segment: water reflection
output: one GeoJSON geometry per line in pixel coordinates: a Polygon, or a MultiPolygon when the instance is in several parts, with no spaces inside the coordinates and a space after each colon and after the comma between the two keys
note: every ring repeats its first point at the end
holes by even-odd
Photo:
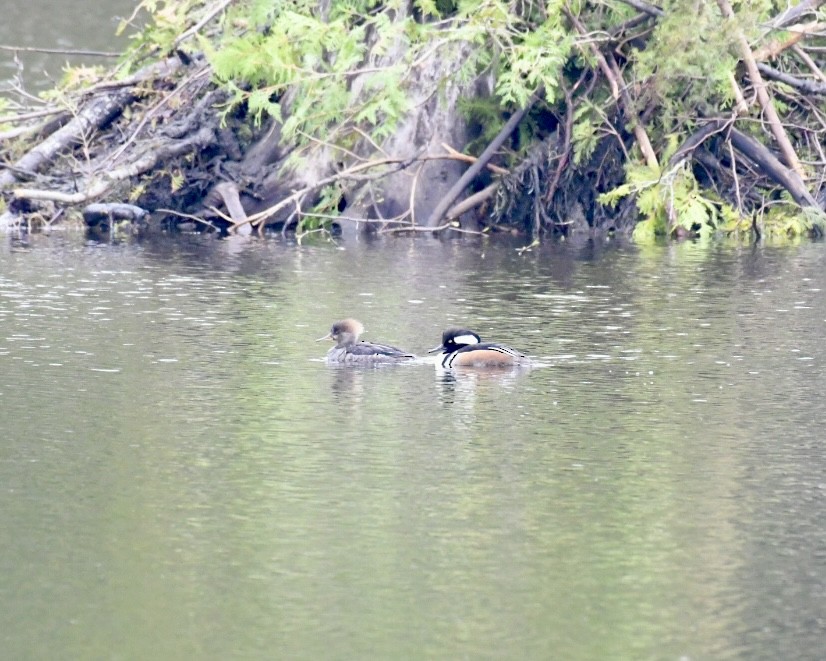
{"type": "Polygon", "coordinates": [[[447,369],[436,366],[436,384],[444,404],[457,404],[459,400],[465,402],[461,406],[471,408],[477,391],[484,388],[493,389],[502,388],[508,390],[512,390],[518,379],[526,376],[531,370],[531,366],[501,366],[473,367],[463,366],[447,369]]]}
{"type": "Polygon", "coordinates": [[[608,246],[544,247],[520,257],[508,243],[409,241],[295,247],[268,240],[218,241],[206,238],[101,246],[73,238],[32,236],[25,250],[7,243],[0,246],[0,418],[5,440],[0,453],[0,525],[8,537],[0,562],[4,651],[9,658],[111,656],[183,658],[283,656],[287,658],[421,657],[616,658],[818,657],[824,634],[826,532],[820,402],[826,384],[819,345],[826,321],[821,246],[800,247],[794,253],[682,246],[640,252],[608,246]],[[364,367],[325,365],[317,330],[348,314],[368,320],[385,336],[421,355],[446,326],[463,325],[517,347],[547,366],[536,369],[435,369],[432,362],[364,367]]]}
{"type": "Polygon", "coordinates": [[[27,91],[51,88],[59,77],[68,60],[75,66],[97,66],[115,64],[115,58],[75,56],[70,52],[44,53],[36,49],[65,50],[89,50],[119,53],[128,43],[129,29],[121,36],[116,35],[119,22],[130,15],[136,6],[135,0],[69,0],[61,6],[69,11],[55,11],[55,4],[49,0],[11,0],[3,5],[3,20],[0,24],[0,45],[35,49],[34,51],[0,52],[0,93],[11,86],[5,81],[15,78],[21,79],[27,91]]]}

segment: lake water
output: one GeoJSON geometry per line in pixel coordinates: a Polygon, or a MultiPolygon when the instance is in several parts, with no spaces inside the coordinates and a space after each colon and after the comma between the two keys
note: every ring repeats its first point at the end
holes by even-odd
{"type": "Polygon", "coordinates": [[[826,330],[826,246],[816,243],[787,248],[704,246],[688,243],[641,249],[605,243],[545,246],[520,256],[510,241],[407,239],[299,246],[272,239],[165,237],[142,243],[99,245],[70,234],[5,240],[0,250],[0,526],[0,648],[7,659],[322,659],[396,658],[459,659],[820,659],[826,634],[826,487],[823,338],[826,330]],[[431,364],[335,369],[321,360],[328,345],[313,341],[344,315],[362,319],[371,338],[421,353],[436,344],[444,327],[459,324],[518,347],[543,365],[529,372],[489,371],[438,372],[431,364]]]}
{"type": "MultiPolygon", "coordinates": [[[[87,50],[119,53],[129,44],[128,36],[135,31],[127,28],[120,37],[115,34],[121,21],[131,16],[140,0],[4,0],[2,4],[2,19],[0,23],[0,46],[19,48],[57,50],[87,50]]],[[[110,66],[117,62],[116,58],[106,58],[74,55],[70,52],[64,53],[8,50],[0,48],[0,94],[8,90],[11,78],[20,78],[28,92],[49,89],[61,78],[63,69],[67,63],[76,66],[110,66]]]]}

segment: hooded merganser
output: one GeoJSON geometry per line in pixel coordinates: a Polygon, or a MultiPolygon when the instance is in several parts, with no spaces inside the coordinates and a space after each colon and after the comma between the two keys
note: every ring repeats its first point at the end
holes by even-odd
{"type": "Polygon", "coordinates": [[[447,368],[467,366],[478,367],[526,366],[530,364],[530,360],[520,352],[510,347],[497,343],[482,343],[480,336],[476,333],[466,329],[452,328],[445,331],[442,336],[442,344],[429,351],[429,353],[442,352],[437,358],[439,366],[447,368]]]}
{"type": "Polygon", "coordinates": [[[338,343],[328,351],[326,358],[328,362],[339,363],[363,363],[394,362],[414,359],[415,356],[395,347],[363,341],[359,342],[358,338],[364,331],[363,325],[355,319],[344,319],[333,324],[329,333],[316,341],[331,339],[338,343]]]}

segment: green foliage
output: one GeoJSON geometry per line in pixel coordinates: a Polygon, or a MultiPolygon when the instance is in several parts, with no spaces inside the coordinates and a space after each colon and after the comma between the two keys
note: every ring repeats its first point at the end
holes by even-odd
{"type": "Polygon", "coordinates": [[[387,133],[406,108],[406,100],[400,90],[404,61],[383,66],[378,61],[394,47],[404,47],[408,21],[391,22],[387,9],[370,13],[377,3],[345,0],[331,2],[327,16],[319,15],[317,4],[299,2],[256,1],[238,4],[250,25],[241,33],[229,29],[217,46],[206,51],[216,76],[235,91],[234,104],[245,102],[257,120],[267,114],[285,122],[282,131],[285,138],[301,142],[313,137],[327,141],[345,124],[361,125],[387,133]],[[351,83],[361,68],[365,67],[368,47],[374,73],[357,87],[351,83]],[[284,118],[281,100],[287,92],[291,93],[289,114],[284,118]]]}
{"type": "Polygon", "coordinates": [[[343,194],[342,189],[336,185],[327,185],[320,191],[311,211],[301,214],[296,227],[296,233],[299,239],[306,234],[318,232],[329,232],[332,224],[340,215],[338,210],[343,194]]]}
{"type": "Polygon", "coordinates": [[[520,107],[524,106],[533,92],[541,86],[545,91],[545,98],[548,103],[554,102],[559,84],[559,74],[567,58],[574,39],[558,19],[562,15],[556,7],[551,6],[547,8],[548,18],[521,38],[512,40],[508,53],[508,65],[502,72],[497,81],[496,90],[503,102],[520,107]]]}
{"type": "MultiPolygon", "coordinates": [[[[194,15],[202,3],[198,0],[141,0],[135,11],[135,15],[141,9],[146,11],[152,18],[134,38],[135,42],[133,46],[134,50],[138,50],[142,47],[147,46],[160,49],[164,53],[171,50],[179,36],[189,27],[190,17],[194,15]]],[[[129,25],[128,21],[124,21],[119,25],[118,33],[123,32],[129,25]]]]}
{"type": "Polygon", "coordinates": [[[541,16],[533,9],[523,17],[502,0],[466,0],[457,3],[419,0],[414,4],[421,17],[437,19],[448,13],[456,15],[453,21],[418,22],[397,0],[381,4],[373,0],[331,0],[325,11],[317,4],[295,0],[250,0],[234,3],[233,13],[224,23],[227,28],[216,44],[201,43],[217,77],[235,93],[230,107],[244,102],[257,120],[269,115],[283,121],[282,138],[299,145],[319,141],[348,148],[366,133],[378,144],[392,133],[411,107],[410,90],[422,83],[417,69],[430,58],[440,58],[442,79],[433,81],[432,93],[438,93],[448,80],[468,84],[488,68],[496,72],[496,91],[502,104],[522,106],[541,85],[551,101],[559,85],[560,73],[574,41],[562,22],[558,1],[547,5],[541,16]],[[245,29],[239,31],[234,27],[243,15],[245,29]],[[473,51],[462,50],[462,44],[475,44],[473,51]]]}
{"type": "MultiPolygon", "coordinates": [[[[755,47],[764,39],[766,21],[786,7],[785,3],[774,0],[734,1],[735,18],[723,21],[717,3],[687,3],[680,0],[666,0],[657,4],[664,9],[664,15],[652,23],[653,33],[629,51],[630,58],[623,72],[632,115],[641,116],[646,109],[657,108],[642,121],[659,162],[667,163],[675,148],[696,131],[703,116],[719,116],[735,105],[733,80],[743,81],[738,63],[741,57],[737,34],[742,32],[755,47]]],[[[633,235],[643,242],[667,234],[707,237],[715,233],[751,234],[753,222],[748,213],[739,212],[712,192],[702,190],[690,172],[683,166],[670,173],[636,164],[626,163],[626,182],[601,197],[604,204],[614,204],[623,197],[633,195],[642,218],[633,235]]],[[[609,120],[589,99],[578,107],[574,117],[573,135],[574,162],[578,164],[585,161],[602,136],[615,131],[609,120]]],[[[822,232],[822,213],[813,219],[794,205],[781,205],[783,212],[773,206],[761,224],[763,235],[795,235],[822,232]]],[[[579,18],[591,27],[615,25],[628,11],[624,3],[610,3],[589,9],[584,5],[579,18]]],[[[779,114],[788,116],[796,112],[795,91],[787,87],[784,95],[774,95],[772,102],[779,114]]],[[[752,117],[758,121],[738,123],[738,127],[765,143],[767,132],[757,108],[752,117]]],[[[588,52],[583,49],[583,63],[596,66],[588,52]]],[[[821,156],[810,151],[809,161],[818,161],[821,156]]],[[[802,152],[810,147],[803,141],[802,152]]]]}
{"type": "Polygon", "coordinates": [[[826,214],[822,211],[810,207],[801,209],[787,202],[770,208],[768,212],[759,224],[761,233],[767,238],[775,241],[786,238],[791,238],[816,234],[822,236],[826,233],[826,214]]]}
{"type": "Polygon", "coordinates": [[[686,3],[681,0],[672,0],[663,4],[666,15],[657,20],[651,39],[647,40],[645,48],[633,50],[633,72],[637,81],[644,86],[646,97],[656,100],[658,107],[656,120],[665,132],[684,129],[694,121],[696,110],[708,107],[711,100],[718,98],[730,103],[732,94],[730,76],[735,72],[739,57],[730,33],[730,26],[721,20],[720,11],[715,2],[686,3]]]}
{"type": "Polygon", "coordinates": [[[654,237],[673,233],[709,239],[715,232],[731,227],[739,216],[729,205],[701,190],[689,168],[683,164],[662,175],[658,169],[643,165],[633,165],[627,168],[627,179],[626,183],[600,196],[598,202],[612,206],[628,195],[635,195],[637,207],[643,219],[635,228],[634,239],[645,243],[654,237]]]}
{"type": "MultiPolygon", "coordinates": [[[[657,237],[676,233],[707,239],[717,233],[731,235],[752,234],[752,221],[712,194],[702,191],[688,169],[683,166],[661,177],[656,169],[640,165],[628,168],[628,182],[600,196],[599,201],[604,204],[613,205],[628,195],[635,195],[637,207],[642,218],[633,231],[633,238],[639,243],[649,243],[657,237]]],[[[771,207],[758,223],[760,235],[771,240],[826,234],[826,214],[819,209],[798,207],[788,201],[771,207]]]]}
{"type": "MultiPolygon", "coordinates": [[[[216,77],[231,94],[226,113],[242,104],[258,122],[271,116],[280,122],[282,139],[298,147],[318,144],[347,151],[368,143],[380,148],[415,104],[442,94],[450,84],[467,85],[469,95],[460,105],[471,123],[483,129],[472,149],[477,152],[493,138],[513,108],[524,106],[539,88],[552,112],[561,118],[560,90],[573,91],[572,162],[574,167],[586,167],[602,141],[622,141],[622,154],[635,153],[630,136],[633,121],[642,123],[659,162],[668,164],[670,155],[697,129],[704,116],[724,116],[734,105],[733,77],[743,81],[736,31],[756,45],[764,38],[766,21],[786,5],[782,0],[732,1],[737,17],[723,21],[717,2],[660,1],[665,16],[618,34],[611,31],[638,13],[625,2],[465,0],[327,0],[234,0],[212,25],[182,47],[204,51],[216,77]],[[615,98],[594,51],[616,57],[611,66],[622,70],[622,100],[615,98]],[[495,96],[481,100],[470,93],[480,76],[491,76],[495,96]]],[[[707,237],[717,232],[741,233],[751,228],[751,221],[714,194],[702,190],[685,164],[668,171],[631,162],[625,164],[626,181],[600,198],[607,205],[633,194],[642,218],[634,235],[641,240],[673,233],[707,237]]],[[[136,43],[165,52],[179,46],[179,38],[215,6],[202,0],[143,0],[139,5],[154,17],[136,43]]],[[[797,234],[819,231],[823,220],[798,214],[786,216],[774,207],[761,222],[768,232],[797,234]]],[[[317,207],[318,219],[302,218],[303,229],[326,214],[334,214],[338,197],[326,191],[317,207]]],[[[774,98],[775,107],[784,115],[800,112],[794,89],[774,98]]],[[[738,127],[766,141],[757,109],[750,122],[738,122],[738,127]]],[[[509,145],[527,145],[532,127],[529,119],[509,145]]],[[[809,146],[811,157],[800,160],[815,162],[821,157],[809,146]]],[[[291,153],[299,159],[305,152],[299,148],[291,153]]]]}
{"type": "Polygon", "coordinates": [[[602,116],[594,104],[586,100],[578,105],[573,114],[572,140],[573,146],[573,163],[579,166],[590,158],[597,146],[602,135],[600,128],[602,121],[602,116]]]}

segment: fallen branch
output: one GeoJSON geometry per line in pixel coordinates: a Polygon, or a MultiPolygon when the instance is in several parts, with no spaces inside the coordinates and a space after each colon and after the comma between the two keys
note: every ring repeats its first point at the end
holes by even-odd
{"type": "Polygon", "coordinates": [[[729,119],[718,118],[710,121],[701,128],[691,135],[682,143],[669,160],[666,170],[670,170],[674,167],[681,161],[691,157],[694,151],[705,142],[708,138],[729,128],[733,122],[733,118],[729,119]]]}
{"type": "Polygon", "coordinates": [[[512,115],[494,139],[486,148],[475,163],[456,181],[445,196],[431,213],[426,223],[426,227],[433,227],[439,224],[445,214],[454,202],[480,172],[516,128],[533,105],[545,91],[541,86],[532,95],[524,106],[512,115]]]}
{"type": "Polygon", "coordinates": [[[437,233],[448,230],[454,231],[460,233],[479,235],[485,235],[480,231],[461,228],[455,220],[435,227],[429,227],[417,225],[409,225],[400,227],[386,228],[378,231],[379,234],[393,234],[411,232],[422,232],[437,233]]]}
{"type": "MultiPolygon", "coordinates": [[[[90,100],[76,115],[73,119],[38,144],[14,163],[12,168],[22,171],[36,173],[48,165],[60,154],[82,141],[83,137],[88,131],[101,128],[110,122],[122,112],[123,108],[133,102],[140,94],[134,89],[135,85],[148,79],[172,73],[181,65],[177,58],[168,58],[167,60],[149,65],[130,78],[126,89],[106,93],[90,100]]],[[[0,188],[15,184],[18,180],[11,168],[0,173],[0,188]]],[[[124,81],[112,85],[116,87],[124,87],[124,81]]],[[[99,90],[104,88],[96,85],[93,89],[99,90]]]]}
{"type": "Polygon", "coordinates": [[[566,105],[565,120],[563,131],[563,143],[559,160],[550,184],[547,189],[544,199],[547,205],[551,202],[557,190],[562,174],[570,159],[570,155],[572,140],[574,106],[573,101],[573,91],[575,91],[582,81],[584,77],[580,77],[574,86],[573,90],[563,87],[566,105]]]}
{"type": "Polygon", "coordinates": [[[407,168],[410,164],[418,160],[418,155],[408,159],[386,158],[360,163],[337,173],[321,179],[292,193],[283,199],[261,211],[247,217],[241,222],[236,224],[234,229],[246,224],[251,224],[258,227],[267,219],[306,195],[332,183],[342,180],[367,180],[379,178],[391,173],[407,168]],[[386,165],[393,165],[389,171],[367,177],[358,173],[386,165]]]}
{"type": "Polygon", "coordinates": [[[660,17],[665,15],[664,10],[658,6],[652,5],[642,0],[621,0],[621,2],[628,5],[649,16],[656,17],[660,17]]]}
{"type": "Polygon", "coordinates": [[[105,195],[115,183],[140,175],[154,168],[158,163],[181,156],[197,148],[203,148],[214,142],[214,133],[211,128],[205,127],[195,134],[186,139],[170,143],[165,143],[154,149],[150,149],[130,164],[112,170],[92,179],[82,191],[75,193],[64,193],[57,191],[22,188],[15,189],[11,192],[16,199],[48,200],[71,205],[81,204],[105,195]]]}
{"type": "Polygon", "coordinates": [[[195,24],[176,38],[173,47],[178,48],[180,44],[194,35],[218,14],[227,8],[234,0],[220,0],[207,10],[204,16],[195,24]]]}
{"type": "Polygon", "coordinates": [[[182,66],[182,62],[180,58],[175,55],[164,60],[152,63],[146,66],[134,74],[123,79],[102,81],[83,90],[84,96],[92,95],[99,92],[110,91],[134,86],[147,80],[160,79],[169,77],[182,66]]]}
{"type": "MultiPolygon", "coordinates": [[[[456,150],[446,143],[442,143],[441,145],[447,152],[448,157],[454,160],[461,161],[472,164],[476,162],[478,159],[471,155],[465,154],[456,150]]],[[[504,175],[510,174],[508,170],[492,163],[487,163],[486,168],[495,174],[504,175]]]]}
{"type": "Polygon", "coordinates": [[[184,213],[176,210],[165,208],[158,208],[154,210],[157,213],[162,213],[172,215],[190,220],[194,222],[200,223],[216,231],[217,229],[214,224],[208,220],[195,215],[184,213]]]}
{"type": "Polygon", "coordinates": [[[116,58],[121,56],[121,53],[90,50],[60,49],[33,47],[25,47],[4,45],[0,45],[0,50],[4,51],[19,52],[27,52],[48,54],[69,55],[75,56],[116,58]]]}
{"type": "Polygon", "coordinates": [[[631,124],[635,139],[648,166],[655,169],[659,167],[658,160],[642,121],[633,112],[633,104],[628,93],[628,89],[622,76],[621,72],[613,54],[609,54],[609,61],[615,77],[617,84],[621,90],[621,96],[623,112],[626,118],[631,124]]]}
{"type": "MultiPolygon", "coordinates": [[[[802,181],[806,176],[801,164],[787,135],[768,92],[767,87],[758,69],[755,58],[745,34],[738,28],[735,35],[739,43],[742,56],[757,95],[758,101],[765,115],[771,130],[778,144],[780,151],[787,163],[797,174],[802,181]]],[[[716,0],[724,18],[734,20],[734,12],[728,0],[716,0]]]]}
{"type": "Polygon", "coordinates": [[[819,207],[817,202],[805,186],[802,179],[793,171],[784,166],[774,155],[770,150],[753,138],[733,128],[730,133],[731,142],[737,150],[763,169],[768,176],[774,181],[785,188],[796,202],[802,207],[819,207]]]}
{"type": "Polygon", "coordinates": [[[108,156],[105,162],[114,164],[128,148],[137,137],[145,125],[149,123],[156,115],[174,99],[180,95],[190,83],[199,79],[210,73],[209,67],[205,66],[193,74],[158,101],[151,109],[146,112],[131,133],[130,137],[124,141],[114,153],[108,156]]]}
{"type": "Polygon", "coordinates": [[[784,40],[774,40],[754,51],[754,58],[758,61],[768,60],[777,58],[782,52],[796,45],[805,37],[809,34],[817,32],[824,28],[824,24],[815,21],[806,24],[793,26],[784,29],[790,33],[784,40]]]}
{"type": "Polygon", "coordinates": [[[54,115],[65,113],[65,109],[54,107],[33,111],[25,113],[13,114],[0,117],[0,124],[12,124],[54,115]]]}
{"type": "MultiPolygon", "coordinates": [[[[78,142],[85,133],[92,129],[98,129],[110,122],[130,103],[137,97],[132,89],[122,91],[96,99],[79,112],[76,117],[45,140],[37,145],[14,163],[15,168],[30,172],[37,172],[54,160],[61,153],[78,142]]],[[[18,179],[10,169],[0,173],[0,188],[14,184],[18,179]]]]}
{"type": "Polygon", "coordinates": [[[446,220],[453,220],[460,217],[461,215],[474,208],[491,198],[499,187],[500,182],[496,181],[474,194],[469,196],[449,210],[445,215],[446,220]]]}
{"type": "Polygon", "coordinates": [[[779,29],[791,24],[807,14],[815,14],[817,10],[826,0],[802,0],[800,3],[783,11],[770,22],[769,29],[779,29]]]}
{"type": "MultiPolygon", "coordinates": [[[[634,116],[632,104],[621,72],[613,56],[610,52],[606,58],[594,43],[589,41],[588,45],[597,60],[600,69],[606,77],[612,92],[613,98],[621,102],[623,111],[627,120],[631,124],[636,141],[646,162],[650,167],[658,168],[658,161],[647,133],[639,118],[634,116]]],[[[585,36],[587,32],[584,26],[574,14],[566,5],[562,10],[581,35],[585,36]]]]}
{"type": "Polygon", "coordinates": [[[778,81],[800,90],[805,93],[810,94],[826,95],[826,83],[821,83],[797,77],[791,75],[777,70],[763,63],[758,63],[757,67],[761,73],[770,79],[778,81]]]}
{"type": "Polygon", "coordinates": [[[248,217],[240,200],[240,192],[237,185],[233,182],[221,182],[213,187],[204,203],[205,206],[214,205],[216,197],[220,198],[228,212],[231,220],[234,224],[239,224],[244,222],[248,217]]]}
{"type": "Polygon", "coordinates": [[[826,76],[816,63],[800,45],[796,45],[792,47],[793,52],[805,63],[816,77],[823,82],[826,83],[826,76]]]}
{"type": "MultiPolygon", "coordinates": [[[[605,57],[593,41],[587,40],[587,46],[597,61],[599,68],[603,73],[611,89],[612,96],[615,101],[619,101],[620,97],[619,83],[605,57]]],[[[573,12],[566,5],[561,9],[580,35],[584,37],[588,34],[585,27],[573,12]]],[[[578,44],[581,49],[585,46],[578,44]]]]}

